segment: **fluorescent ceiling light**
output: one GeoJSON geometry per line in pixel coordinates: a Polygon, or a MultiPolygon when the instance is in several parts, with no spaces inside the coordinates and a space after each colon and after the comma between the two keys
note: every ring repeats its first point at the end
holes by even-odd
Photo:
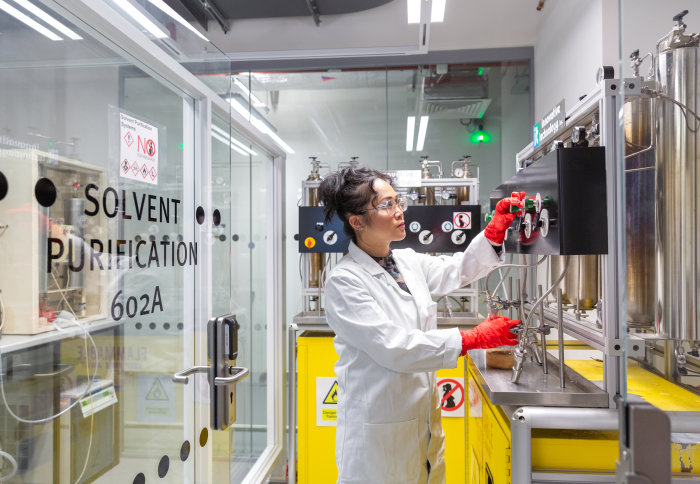
{"type": "Polygon", "coordinates": [[[254,106],[259,107],[263,107],[266,105],[261,100],[250,91],[246,85],[236,78],[234,78],[233,81],[236,86],[248,97],[250,98],[254,106]]]}
{"type": "Polygon", "coordinates": [[[225,145],[228,146],[235,151],[244,156],[248,156],[249,154],[244,151],[240,149],[232,143],[228,141],[223,137],[213,132],[212,135],[213,138],[225,145]]]}
{"type": "Polygon", "coordinates": [[[234,109],[236,111],[243,116],[246,120],[250,122],[250,111],[238,101],[235,98],[231,97],[227,99],[229,103],[234,109]]]}
{"type": "Polygon", "coordinates": [[[415,127],[415,116],[407,116],[407,123],[406,146],[406,151],[409,152],[413,150],[414,137],[415,127]]]}
{"type": "Polygon", "coordinates": [[[83,38],[47,13],[34,5],[27,0],[14,0],[14,2],[41,19],[68,37],[73,40],[81,40],[83,38]]]}
{"type": "Polygon", "coordinates": [[[267,134],[281,147],[289,154],[293,154],[296,152],[285,142],[275,133],[271,131],[268,131],[267,134]]]}
{"type": "Polygon", "coordinates": [[[257,153],[238,140],[234,138],[227,133],[222,129],[215,125],[211,126],[213,132],[224,138],[229,139],[231,143],[239,148],[245,152],[256,157],[257,153]]]}
{"type": "Polygon", "coordinates": [[[444,21],[444,16],[445,10],[446,0],[432,0],[431,17],[431,22],[435,22],[439,23],[444,21]]]}
{"type": "Polygon", "coordinates": [[[62,38],[29,17],[17,9],[11,6],[4,1],[0,0],[0,9],[4,11],[23,23],[45,36],[51,40],[56,41],[64,40],[62,38]]]}
{"type": "Polygon", "coordinates": [[[162,0],[149,0],[150,3],[174,19],[179,23],[199,37],[208,42],[210,41],[200,32],[196,29],[186,20],[162,0]]]}
{"type": "Polygon", "coordinates": [[[270,136],[274,142],[282,148],[289,154],[293,154],[296,152],[285,142],[261,119],[255,115],[251,115],[251,112],[237,100],[233,96],[227,100],[234,109],[241,114],[244,118],[250,122],[252,126],[262,133],[270,136]]]}
{"type": "Polygon", "coordinates": [[[423,149],[426,135],[429,116],[421,116],[417,140],[416,151],[422,151],[423,149]]]}
{"type": "Polygon", "coordinates": [[[156,38],[163,39],[168,37],[168,35],[149,19],[140,11],[132,5],[130,4],[128,0],[114,0],[115,3],[138,23],[156,38]]]}
{"type": "Polygon", "coordinates": [[[407,0],[408,18],[408,23],[411,24],[420,23],[421,4],[421,0],[407,0]]]}

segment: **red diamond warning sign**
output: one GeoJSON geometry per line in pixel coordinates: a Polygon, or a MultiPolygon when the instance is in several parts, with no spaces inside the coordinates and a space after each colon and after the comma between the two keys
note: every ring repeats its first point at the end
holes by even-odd
{"type": "Polygon", "coordinates": [[[129,165],[128,160],[125,158],[120,165],[122,170],[124,173],[128,173],[129,167],[130,169],[129,165]]]}
{"type": "Polygon", "coordinates": [[[134,138],[131,132],[132,131],[127,131],[125,135],[124,134],[124,139],[128,147],[130,147],[134,142],[134,138]]]}
{"type": "Polygon", "coordinates": [[[141,167],[141,168],[140,172],[144,179],[147,177],[149,172],[148,169],[145,164],[141,167]]]}
{"type": "Polygon", "coordinates": [[[139,171],[139,166],[137,162],[135,160],[131,166],[131,170],[135,176],[139,171]]]}
{"type": "Polygon", "coordinates": [[[152,180],[155,180],[157,176],[157,170],[156,172],[155,167],[152,167],[149,173],[152,180]]]}

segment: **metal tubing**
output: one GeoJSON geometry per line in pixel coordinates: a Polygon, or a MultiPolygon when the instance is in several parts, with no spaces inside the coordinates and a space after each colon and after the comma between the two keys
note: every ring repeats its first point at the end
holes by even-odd
{"type": "Polygon", "coordinates": [[[564,429],[597,430],[616,430],[618,426],[618,414],[616,410],[598,409],[538,407],[523,407],[516,410],[511,416],[511,468],[512,484],[532,484],[532,457],[531,434],[532,428],[564,429]]]}
{"type": "Polygon", "coordinates": [[[558,345],[559,367],[559,373],[560,387],[565,389],[564,366],[564,356],[563,323],[563,313],[562,292],[561,288],[557,289],[558,313],[558,345]]]}
{"type": "MultiPolygon", "coordinates": [[[[531,432],[532,428],[545,429],[582,430],[618,430],[618,410],[612,409],[566,408],[542,407],[522,407],[514,411],[511,417],[511,468],[512,484],[532,484],[532,461],[531,432]]],[[[671,422],[671,432],[700,433],[700,420],[695,412],[666,412],[671,422]]]]}
{"type": "MultiPolygon", "coordinates": [[[[541,334],[542,357],[543,359],[543,373],[548,375],[548,363],[546,343],[546,334],[544,329],[545,323],[543,306],[545,302],[541,302],[539,307],[540,327],[542,329],[541,334]]],[[[538,285],[538,298],[542,298],[542,285],[538,285]]]]}

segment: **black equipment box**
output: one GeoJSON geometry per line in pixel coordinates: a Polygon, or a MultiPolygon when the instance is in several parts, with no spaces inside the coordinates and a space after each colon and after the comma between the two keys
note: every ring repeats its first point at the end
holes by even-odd
{"type": "Polygon", "coordinates": [[[532,200],[515,219],[506,236],[505,247],[507,252],[524,254],[563,255],[607,254],[608,248],[605,153],[604,147],[576,147],[556,149],[522,170],[490,193],[490,200],[492,211],[500,199],[510,196],[512,192],[524,191],[532,200]]]}

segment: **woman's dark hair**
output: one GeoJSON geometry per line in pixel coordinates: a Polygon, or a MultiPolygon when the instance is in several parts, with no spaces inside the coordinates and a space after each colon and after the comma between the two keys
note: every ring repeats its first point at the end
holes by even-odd
{"type": "Polygon", "coordinates": [[[326,217],[327,224],[336,212],[344,224],[344,232],[356,242],[355,232],[348,220],[351,215],[364,213],[369,202],[376,206],[376,199],[378,194],[372,185],[378,178],[391,184],[392,180],[389,175],[373,169],[364,167],[360,168],[346,168],[326,176],[319,186],[319,197],[323,204],[326,217]]]}

